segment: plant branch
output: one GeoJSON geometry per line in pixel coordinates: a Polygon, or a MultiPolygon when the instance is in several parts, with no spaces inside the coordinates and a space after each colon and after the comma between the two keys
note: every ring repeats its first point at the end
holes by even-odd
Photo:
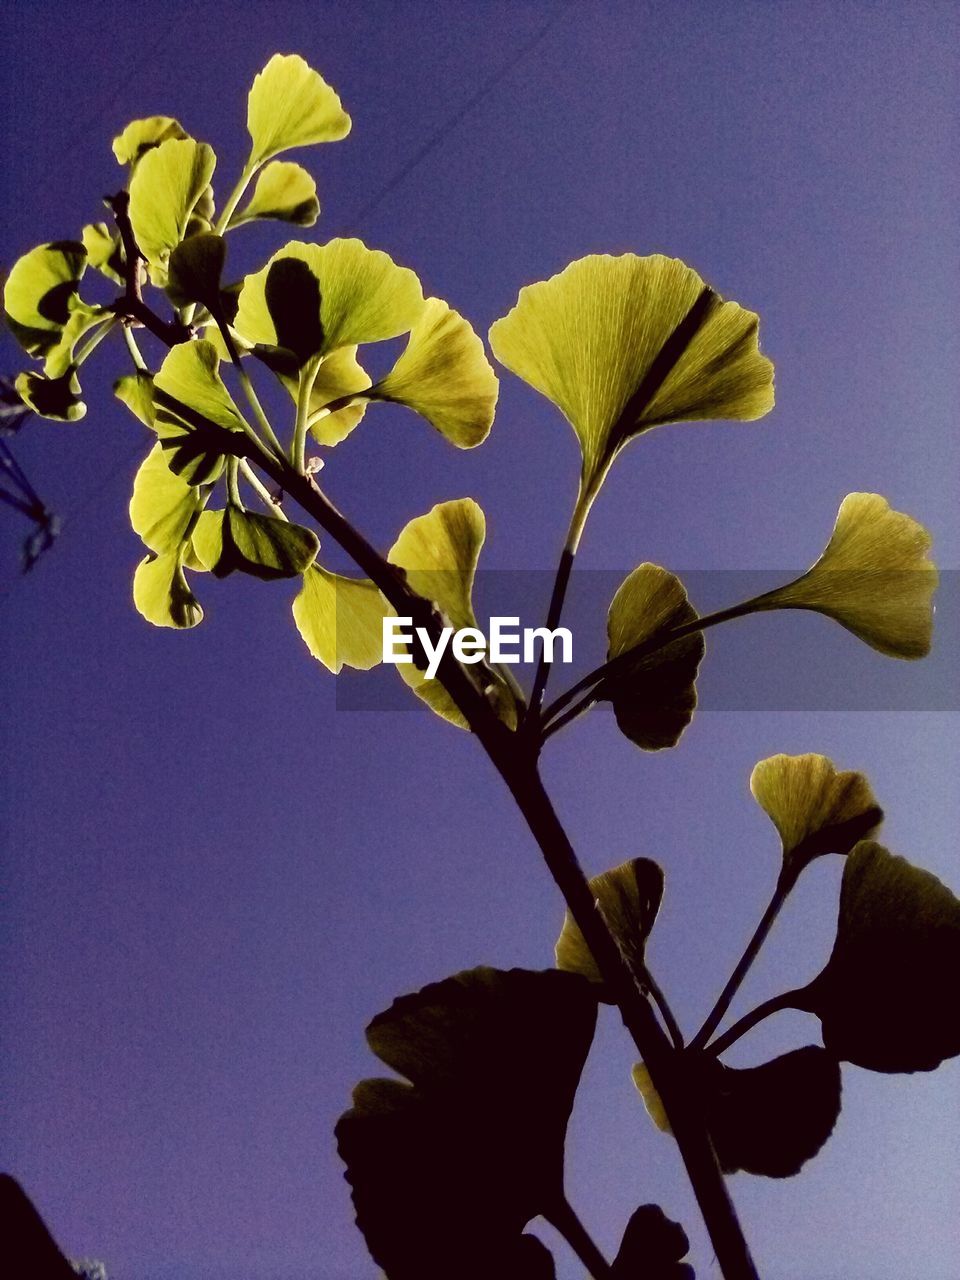
{"type": "Polygon", "coordinates": [[[125,283],[124,294],[108,308],[126,321],[140,323],[166,345],[172,347],[193,337],[192,329],[176,321],[164,321],[144,303],[142,296],[145,260],[136,242],[129,216],[129,194],[125,189],[114,196],[107,197],[105,203],[112,210],[121,240],[125,263],[124,279],[125,283]]]}
{"type": "Polygon", "coordinates": [[[732,1001],[765,941],[782,907],[798,878],[796,870],[790,870],[785,863],[778,879],[775,889],[759,923],[734,970],[707,1018],[691,1043],[691,1049],[701,1050],[706,1046],[725,1015],[732,1001]]]}
{"type": "Polygon", "coordinates": [[[788,1009],[804,1008],[801,1002],[804,994],[803,989],[785,992],[764,1002],[738,1021],[715,1041],[706,1048],[705,1052],[715,1056],[721,1055],[739,1039],[766,1018],[778,1012],[788,1009]]]}
{"type": "Polygon", "coordinates": [[[557,1203],[542,1215],[562,1236],[587,1270],[588,1274],[595,1280],[613,1280],[613,1271],[565,1196],[561,1196],[557,1203]]]}
{"type": "Polygon", "coordinates": [[[660,1013],[675,1048],[681,1051],[684,1047],[684,1041],[682,1033],[670,1006],[664,994],[649,970],[645,968],[644,975],[644,981],[650,994],[660,1013]]]}

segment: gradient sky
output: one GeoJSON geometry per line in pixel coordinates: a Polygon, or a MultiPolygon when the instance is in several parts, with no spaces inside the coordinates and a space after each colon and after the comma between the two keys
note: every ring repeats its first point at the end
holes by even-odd
{"type": "MultiPolygon", "coordinates": [[[[17,517],[3,517],[3,576],[3,1164],[21,1179],[70,1253],[103,1258],[112,1280],[371,1280],[375,1273],[353,1219],[331,1131],[356,1079],[377,1073],[362,1027],[397,994],[475,964],[548,966],[563,910],[532,843],[475,743],[425,712],[351,712],[335,706],[334,680],[308,657],[289,616],[290,586],[202,580],[205,625],[184,635],[150,629],[131,608],[129,582],[141,552],[125,508],[144,433],[108,396],[122,353],[114,349],[84,381],[91,412],[78,426],[33,423],[15,447],[32,480],[67,522],[61,539],[29,579],[16,578],[17,517]]],[[[218,149],[221,191],[244,157],[244,94],[272,52],[301,52],[339,91],[355,125],[346,142],[304,153],[325,206],[316,236],[354,231],[409,266],[484,332],[528,284],[588,252],[665,252],[685,258],[722,292],[760,312],[762,346],[777,364],[778,407],[762,423],[665,428],[637,443],[622,457],[593,512],[581,552],[584,569],[626,572],[644,559],[679,570],[800,569],[819,552],[848,490],[876,490],[932,528],[940,566],[958,567],[958,11],[947,3],[398,4],[32,4],[5,7],[3,262],[44,240],[74,236],[120,181],[108,143],[132,116],[168,112],[218,149]]],[[[642,755],[601,711],[551,742],[544,772],[590,873],[642,852],[665,864],[668,890],[649,956],[687,1031],[696,1029],[752,928],[777,872],[775,834],[746,789],[753,763],[772,752],[818,750],[868,773],[887,812],[886,843],[958,887],[957,704],[941,636],[936,677],[900,700],[874,692],[917,677],[812,615],[741,622],[712,638],[703,677],[704,708],[675,752],[642,755]]],[[[927,1076],[885,1077],[845,1067],[843,1115],[826,1150],[789,1183],[734,1177],[731,1187],[764,1275],[779,1280],[955,1280],[960,1214],[957,1062],[927,1076]]],[[[487,568],[548,571],[562,539],[579,465],[573,435],[553,407],[505,374],[498,423],[483,450],[460,454],[402,411],[377,411],[326,462],[327,491],[381,547],[435,501],[472,494],[488,512],[487,568]]],[[[635,1205],[656,1199],[689,1230],[699,1277],[717,1274],[671,1140],[652,1129],[632,1089],[630,1044],[608,1016],[588,1065],[567,1148],[570,1196],[609,1254],[635,1205]]],[[[808,875],[736,1006],[739,1010],[818,971],[832,943],[840,860],[821,860],[808,875]]],[[[785,1014],[729,1056],[742,1065],[818,1038],[816,1023],[785,1014]]],[[[576,609],[598,576],[573,587],[582,665],[599,646],[614,572],[593,610],[576,609]]],[[[246,269],[288,237],[247,228],[231,243],[233,269],[246,269]]],[[[558,1246],[560,1280],[581,1274],[558,1246]]],[[[4,338],[3,371],[18,359],[4,338]]]]}

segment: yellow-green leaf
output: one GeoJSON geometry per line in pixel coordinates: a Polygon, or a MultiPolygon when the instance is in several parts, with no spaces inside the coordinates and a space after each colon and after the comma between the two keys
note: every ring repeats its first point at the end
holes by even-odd
{"type": "Polygon", "coordinates": [[[918,659],[930,652],[933,622],[933,595],[939,582],[936,566],[926,557],[932,542],[929,532],[909,515],[893,510],[881,495],[854,492],[843,499],[829,543],[818,561],[800,578],[751,602],[754,609],[799,608],[818,611],[832,618],[880,653],[906,659],[918,659]]]}
{"type": "Polygon", "coordinates": [[[336,93],[300,56],[275,54],[255,78],[248,97],[247,126],[252,142],[249,164],[257,165],[281,152],[292,148],[343,139],[350,130],[351,122],[336,93]]]}
{"type": "Polygon", "coordinates": [[[293,603],[293,615],[299,631],[311,654],[336,675],[344,665],[360,670],[368,670],[382,662],[382,620],[390,608],[374,583],[369,580],[344,577],[313,564],[305,572],[301,589],[293,603]]]}
{"type": "Polygon", "coordinates": [[[86,412],[86,405],[80,398],[81,390],[74,365],[70,365],[61,376],[50,378],[38,373],[28,372],[19,374],[15,381],[15,389],[27,406],[41,417],[56,421],[77,421],[83,418],[86,412]]]}
{"type": "Polygon", "coordinates": [[[142,156],[130,181],[129,215],[132,228],[139,248],[153,268],[155,283],[165,283],[165,274],[169,255],[184,238],[194,213],[206,193],[216,165],[216,155],[209,145],[187,138],[172,138],[149,150],[142,156]]]}
{"type": "Polygon", "coordinates": [[[145,153],[166,141],[187,139],[188,135],[176,119],[166,116],[158,115],[131,121],[120,134],[113,140],[112,149],[118,163],[135,165],[145,153]]]}
{"type": "Polygon", "coordinates": [[[559,407],[577,434],[582,451],[581,506],[588,507],[615,455],[632,437],[657,424],[694,419],[755,419],[769,411],[773,403],[773,368],[757,347],[758,316],[731,302],[724,303],[696,272],[678,260],[661,256],[593,255],[574,262],[556,276],[522,289],[516,306],[490,329],[490,342],[497,359],[559,407]]]}
{"type": "Polygon", "coordinates": [[[781,837],[784,865],[796,873],[816,856],[833,852],[846,855],[861,840],[874,834],[883,820],[883,813],[865,776],[857,771],[839,771],[826,756],[815,754],[792,756],[780,754],[761,761],[754,768],[750,781],[751,793],[774,823],[781,837]]]}
{"type": "Polygon", "coordinates": [[[133,597],[136,608],[144,618],[156,626],[186,629],[197,626],[203,617],[202,608],[190,589],[183,572],[180,550],[173,550],[160,555],[149,554],[138,566],[134,576],[133,597]]]}
{"type": "MultiPolygon", "coordinates": [[[[615,938],[634,975],[642,981],[645,973],[644,964],[645,945],[656,919],[662,898],[664,883],[663,871],[656,862],[645,858],[634,858],[590,880],[591,892],[609,929],[615,938]]],[[[580,973],[595,983],[602,983],[601,974],[579,927],[568,910],[555,949],[556,967],[567,971],[580,973]]]]}
{"type": "Polygon", "coordinates": [[[59,241],[38,246],[18,259],[14,264],[4,286],[4,308],[9,327],[26,352],[34,357],[43,357],[60,342],[64,329],[74,310],[83,305],[78,298],[78,286],[86,268],[87,254],[84,244],[73,241],[59,241]]]}
{"type": "Polygon", "coordinates": [[[275,161],[266,165],[259,175],[252,197],[243,210],[235,214],[230,221],[231,228],[256,219],[275,219],[306,227],[314,225],[320,212],[315,179],[301,166],[293,162],[275,161]]]}
{"type": "MultiPolygon", "coordinates": [[[[457,629],[477,626],[472,603],[472,589],[480,551],[485,537],[485,520],[482,510],[471,498],[436,504],[427,514],[409,521],[388,553],[388,560],[404,570],[412,591],[436,603],[447,623],[457,629]]],[[[402,678],[435,712],[459,727],[468,728],[467,722],[440,681],[427,678],[414,662],[396,666],[402,678]]],[[[500,718],[512,729],[516,723],[516,704],[502,677],[482,661],[465,668],[491,702],[500,718]]]]}
{"type": "MultiPolygon", "coordinates": [[[[155,419],[152,425],[164,444],[170,466],[192,484],[213,482],[222,471],[226,440],[221,438],[223,432],[238,432],[244,430],[244,420],[219,374],[219,358],[213,345],[206,340],[178,344],[168,353],[154,381],[153,398],[155,419]]],[[[138,395],[142,398],[147,388],[141,382],[138,386],[138,395]]]]}
{"type": "MultiPolygon", "coordinates": [[[[706,648],[702,632],[693,632],[654,651],[629,661],[628,665],[608,677],[595,691],[596,697],[611,701],[620,731],[646,751],[674,747],[693,716],[697,701],[695,681],[706,648]]],[[[608,611],[608,659],[612,659],[695,620],[697,616],[678,577],[648,562],[633,570],[618,590],[608,611]]]]}
{"type": "Polygon", "coordinates": [[[82,241],[88,257],[88,264],[98,270],[106,277],[116,284],[124,284],[124,259],[119,234],[111,231],[105,222],[86,225],[82,232],[82,241]]]}
{"type": "MultiPolygon", "coordinates": [[[[310,433],[319,444],[329,447],[338,444],[350,434],[364,416],[368,401],[359,394],[371,386],[371,378],[357,361],[357,346],[341,347],[324,358],[313,378],[309,402],[308,421],[310,433]]],[[[280,353],[261,348],[255,352],[275,373],[295,404],[299,400],[300,374],[295,360],[285,360],[280,353]]]]}
{"type": "Polygon", "coordinates": [[[413,272],[394,263],[385,252],[369,249],[357,239],[336,239],[322,246],[292,241],[271,258],[263,269],[245,278],[234,326],[247,343],[292,351],[299,364],[343,347],[392,338],[412,329],[424,307],[421,285],[413,272]]]}
{"type": "Polygon", "coordinates": [[[235,571],[241,571],[263,580],[295,577],[303,573],[314,562],[320,543],[313,531],[280,518],[244,510],[232,504],[224,510],[202,512],[193,531],[192,548],[202,565],[217,577],[224,577],[235,571]]]}
{"type": "Polygon", "coordinates": [[[158,442],[151,450],[139,469],[135,478],[129,508],[132,527],[149,549],[157,554],[176,550],[184,540],[204,503],[204,497],[199,488],[190,485],[169,469],[162,447],[158,442]]]}
{"type": "Polygon", "coordinates": [[[411,332],[406,348],[386,377],[377,383],[370,396],[404,404],[425,418],[452,443],[462,448],[474,447],[485,439],[492,425],[499,387],[498,381],[484,353],[483,344],[467,321],[440,299],[429,298],[411,332]]]}

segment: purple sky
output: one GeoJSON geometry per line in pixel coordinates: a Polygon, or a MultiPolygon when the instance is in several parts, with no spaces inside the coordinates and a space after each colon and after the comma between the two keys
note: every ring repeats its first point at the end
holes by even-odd
{"type": "MultiPolygon", "coordinates": [[[[122,357],[115,349],[84,382],[91,411],[79,426],[31,425],[16,451],[45,498],[68,519],[61,540],[29,579],[16,579],[16,519],[4,520],[2,1027],[3,1164],[20,1177],[68,1251],[104,1258],[112,1280],[373,1280],[333,1146],[332,1127],[357,1079],[377,1072],[362,1027],[397,994],[477,963],[548,966],[563,911],[534,847],[475,743],[427,713],[337,711],[333,679],[308,657],[289,617],[289,585],[202,581],[205,625],[185,635],[153,630],[131,608],[130,576],[142,552],[125,514],[142,431],[108,396],[122,357]]],[[[557,11],[549,4],[29,4],[5,10],[3,262],[44,240],[74,236],[120,179],[108,143],[130,117],[165,111],[217,148],[221,191],[244,157],[244,94],[272,52],[300,52],[338,88],[355,126],[346,142],[304,153],[324,205],[318,238],[352,230],[409,266],[484,332],[527,284],[592,251],[671,252],[761,316],[761,343],[777,365],[778,408],[762,423],[663,428],[624,454],[594,510],[581,551],[583,568],[627,571],[644,559],[676,569],[801,569],[823,546],[844,493],[875,489],[931,527],[940,566],[958,567],[957,11],[947,3],[729,3],[574,5],[358,224],[356,216],[557,11]]],[[[746,791],[752,764],[772,752],[818,750],[868,773],[887,812],[886,843],[958,887],[956,689],[916,695],[924,711],[852,710],[881,667],[917,679],[813,616],[742,622],[714,639],[728,681],[815,690],[802,711],[711,709],[709,645],[701,713],[677,750],[652,757],[634,749],[601,711],[550,743],[544,772],[590,873],[642,852],[666,866],[667,896],[649,955],[685,1029],[695,1030],[754,924],[777,871],[774,831],[746,791]],[[841,660],[857,688],[815,691],[841,660]]],[[[789,1183],[735,1177],[731,1186],[764,1275],[782,1280],[951,1280],[956,1275],[960,1126],[956,1062],[931,1075],[889,1078],[846,1067],[842,1118],[825,1152],[789,1183]]],[[[487,568],[549,570],[562,539],[579,465],[573,435],[553,408],[505,373],[498,422],[483,450],[460,454],[402,411],[377,410],[326,462],[327,491],[385,549],[405,521],[440,500],[472,494],[488,512],[487,568]]],[[[699,1276],[716,1274],[672,1142],[652,1129],[630,1084],[631,1047],[609,1016],[598,1034],[567,1145],[571,1197],[610,1254],[633,1207],[655,1199],[688,1227],[699,1276]]],[[[810,871],[736,1008],[813,976],[831,945],[840,860],[824,860],[810,871]]],[[[818,1038],[815,1022],[787,1014],[730,1056],[742,1064],[818,1038]]],[[[233,269],[246,269],[287,236],[247,228],[231,247],[233,269]]],[[[603,633],[602,596],[595,610],[574,611],[586,663],[603,633]]],[[[558,1247],[560,1280],[581,1274],[558,1247]]],[[[18,358],[4,338],[3,371],[18,358]]]]}

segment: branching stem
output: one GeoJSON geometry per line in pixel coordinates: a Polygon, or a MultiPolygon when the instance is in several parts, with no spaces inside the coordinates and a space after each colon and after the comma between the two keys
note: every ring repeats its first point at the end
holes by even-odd
{"type": "Polygon", "coordinates": [[[783,993],[764,1002],[738,1021],[707,1048],[706,1052],[714,1056],[719,1056],[750,1030],[771,1015],[787,1009],[803,1008],[804,991],[794,990],[783,993]]]}
{"type": "Polygon", "coordinates": [[[594,1280],[613,1280],[613,1273],[609,1265],[567,1199],[563,1197],[556,1204],[543,1214],[544,1218],[560,1233],[594,1280]]]}

